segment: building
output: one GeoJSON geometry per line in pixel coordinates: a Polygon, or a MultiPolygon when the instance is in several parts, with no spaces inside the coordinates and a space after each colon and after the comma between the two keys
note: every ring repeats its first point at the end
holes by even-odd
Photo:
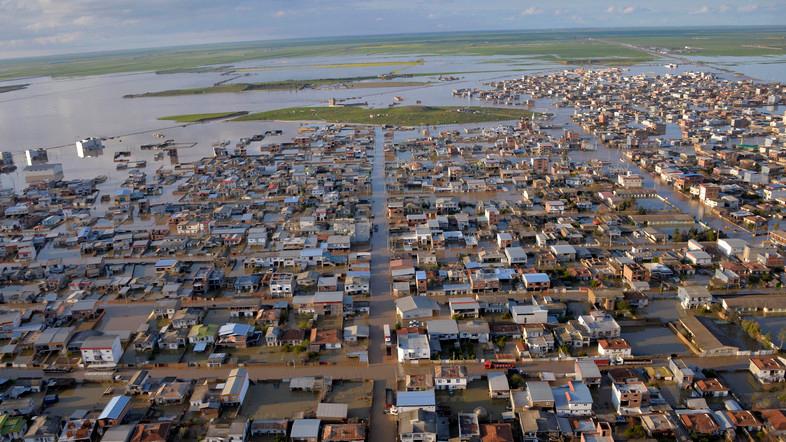
{"type": "Polygon", "coordinates": [[[408,296],[406,297],[400,298],[395,301],[397,314],[402,320],[407,320],[421,318],[432,317],[435,311],[439,311],[438,305],[430,298],[423,296],[408,296]]]}
{"type": "Polygon", "coordinates": [[[75,143],[76,147],[77,155],[79,158],[83,158],[100,155],[102,152],[104,147],[101,139],[92,137],[80,140],[75,143]]]}
{"type": "Polygon", "coordinates": [[[87,367],[114,367],[120,362],[123,352],[119,336],[109,335],[103,335],[101,336],[90,336],[83,342],[80,348],[83,364],[87,367]]]}
{"type": "Polygon", "coordinates": [[[510,397],[510,386],[506,374],[502,372],[488,372],[487,374],[489,393],[491,399],[505,399],[510,397]]]}
{"type": "Polygon", "coordinates": [[[431,355],[431,350],[428,337],[426,335],[418,333],[416,329],[412,330],[408,329],[401,329],[397,331],[397,353],[398,361],[402,362],[423,359],[430,359],[431,355]]]}
{"type": "Polygon", "coordinates": [[[630,357],[632,349],[625,339],[619,338],[613,339],[602,339],[598,340],[598,354],[613,359],[617,360],[630,357]]]}
{"type": "Polygon", "coordinates": [[[467,388],[467,372],[465,367],[460,365],[438,365],[434,367],[434,387],[438,390],[455,390],[460,389],[462,390],[467,388]]]}
{"type": "Polygon", "coordinates": [[[544,324],[548,322],[548,311],[541,305],[534,304],[532,305],[514,305],[510,306],[510,311],[513,321],[517,324],[544,324]]]}
{"type": "Polygon", "coordinates": [[[616,409],[618,414],[625,415],[640,415],[649,408],[650,398],[649,391],[646,385],[639,380],[634,382],[612,382],[612,402],[616,409]]]}
{"type": "Polygon", "coordinates": [[[593,401],[591,393],[589,389],[583,382],[573,381],[569,381],[567,386],[553,388],[555,404],[555,409],[558,416],[566,417],[583,416],[591,416],[593,412],[592,409],[593,401]]]}
{"type": "Polygon", "coordinates": [[[591,339],[608,338],[616,338],[620,336],[621,330],[620,326],[612,316],[604,311],[594,310],[586,315],[579,315],[578,322],[586,331],[591,339]]]}
{"type": "Polygon", "coordinates": [[[244,402],[250,385],[248,373],[246,369],[241,367],[231,370],[222,390],[220,395],[222,404],[233,406],[241,406],[244,402]]]}
{"type": "Polygon", "coordinates": [[[678,296],[681,306],[685,309],[693,309],[701,307],[709,307],[712,302],[712,296],[706,286],[682,286],[678,288],[678,296]]]}
{"type": "Polygon", "coordinates": [[[544,273],[524,273],[521,278],[524,284],[526,290],[546,290],[550,288],[550,279],[548,275],[544,273]]]}
{"type": "Polygon", "coordinates": [[[754,377],[761,383],[766,384],[783,382],[786,381],[786,365],[780,357],[774,356],[766,356],[764,357],[756,357],[750,358],[749,366],[749,370],[754,377]]]}
{"type": "Polygon", "coordinates": [[[114,396],[107,404],[99,415],[98,419],[104,427],[109,427],[117,425],[120,425],[131,407],[131,396],[114,396]]]}

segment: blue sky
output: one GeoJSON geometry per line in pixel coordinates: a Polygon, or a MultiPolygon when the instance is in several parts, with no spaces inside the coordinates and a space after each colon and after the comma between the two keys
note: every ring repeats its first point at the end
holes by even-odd
{"type": "Polygon", "coordinates": [[[307,37],[423,32],[594,27],[755,25],[781,25],[786,23],[786,0],[651,0],[647,1],[585,0],[518,1],[510,0],[234,0],[0,0],[0,58],[105,50],[221,42],[307,37]]]}

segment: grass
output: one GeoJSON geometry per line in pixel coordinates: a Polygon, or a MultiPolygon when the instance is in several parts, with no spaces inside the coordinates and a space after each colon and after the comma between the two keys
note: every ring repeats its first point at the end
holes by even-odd
{"type": "MultiPolygon", "coordinates": [[[[0,80],[40,76],[69,77],[145,71],[167,73],[221,70],[228,65],[244,61],[308,57],[331,57],[377,55],[423,56],[427,55],[528,56],[542,60],[569,63],[627,64],[653,60],[653,56],[639,49],[619,46],[619,41],[647,47],[683,48],[687,45],[696,48],[691,54],[716,56],[786,55],[786,27],[733,28],[706,28],[697,30],[675,29],[634,30],[628,29],[586,30],[470,32],[421,34],[386,36],[343,37],[318,39],[245,42],[192,46],[6,60],[0,60],[0,80]]],[[[373,61],[366,63],[346,63],[326,64],[322,67],[355,67],[410,63],[418,61],[373,61]]]]}
{"type": "Polygon", "coordinates": [[[219,113],[212,113],[192,114],[168,116],[157,118],[160,120],[167,120],[182,123],[196,123],[241,116],[246,114],[246,112],[223,112],[219,113]]]}
{"type": "Polygon", "coordinates": [[[269,120],[292,121],[320,121],[363,124],[405,126],[460,124],[512,120],[532,116],[532,112],[520,109],[484,107],[417,106],[404,106],[391,108],[373,109],[358,107],[297,107],[250,114],[237,118],[231,121],[248,121],[269,120]]]}
{"type": "Polygon", "coordinates": [[[256,91],[268,91],[297,90],[342,85],[351,88],[372,88],[422,86],[429,84],[428,82],[376,81],[363,81],[377,79],[373,76],[365,76],[363,77],[332,78],[305,80],[291,80],[250,83],[237,83],[216,85],[199,88],[193,88],[177,89],[126,95],[125,98],[165,97],[189,95],[197,95],[219,93],[238,93],[256,91]]]}

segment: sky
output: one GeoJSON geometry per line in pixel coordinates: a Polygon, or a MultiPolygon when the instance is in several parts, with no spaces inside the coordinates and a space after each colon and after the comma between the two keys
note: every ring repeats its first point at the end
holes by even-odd
{"type": "Polygon", "coordinates": [[[630,0],[626,1],[602,0],[233,0],[0,0],[0,58],[8,58],[96,51],[224,42],[330,36],[485,30],[526,30],[531,29],[676,26],[681,27],[743,25],[765,26],[786,24],[786,0],[630,0]]]}

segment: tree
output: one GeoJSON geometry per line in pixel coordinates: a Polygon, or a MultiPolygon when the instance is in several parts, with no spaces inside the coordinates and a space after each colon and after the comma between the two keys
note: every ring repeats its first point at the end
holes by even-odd
{"type": "Polygon", "coordinates": [[[779,331],[778,336],[778,337],[780,341],[780,347],[783,348],[784,348],[784,342],[786,342],[786,328],[783,328],[779,331]]]}
{"type": "Polygon", "coordinates": [[[648,435],[642,425],[636,424],[637,425],[632,425],[627,428],[624,432],[625,437],[629,439],[642,439],[647,438],[648,435]]]}

